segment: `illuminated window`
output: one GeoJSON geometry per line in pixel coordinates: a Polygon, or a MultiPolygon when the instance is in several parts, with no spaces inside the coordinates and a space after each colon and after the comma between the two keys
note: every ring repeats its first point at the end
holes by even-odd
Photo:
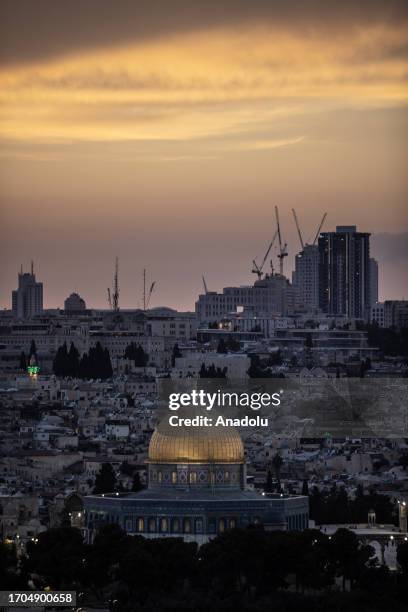
{"type": "Polygon", "coordinates": [[[190,533],[191,531],[191,524],[190,519],[186,518],[185,520],[184,518],[183,528],[184,526],[184,533],[190,533]]]}
{"type": "Polygon", "coordinates": [[[219,532],[224,532],[225,530],[225,521],[224,519],[220,519],[219,522],[219,532]]]}
{"type": "Polygon", "coordinates": [[[175,518],[177,519],[173,519],[173,525],[172,530],[174,533],[178,533],[180,530],[180,524],[179,519],[175,518]]]}
{"type": "Polygon", "coordinates": [[[161,483],[162,481],[162,473],[160,470],[158,473],[158,482],[161,483]]]}
{"type": "Polygon", "coordinates": [[[162,518],[160,522],[160,531],[163,532],[167,532],[168,530],[168,522],[166,518],[162,518]]]}
{"type": "Polygon", "coordinates": [[[178,472],[174,471],[172,473],[172,483],[175,484],[177,483],[177,473],[178,472]]]}
{"type": "Polygon", "coordinates": [[[190,484],[196,484],[197,480],[197,473],[195,472],[191,472],[190,475],[190,484]]]}
{"type": "Polygon", "coordinates": [[[143,532],[144,530],[144,519],[142,518],[138,518],[137,523],[137,531],[139,532],[143,532]]]}
{"type": "Polygon", "coordinates": [[[230,475],[228,471],[226,471],[224,475],[224,478],[225,482],[229,482],[230,479],[230,475]]]}
{"type": "Polygon", "coordinates": [[[230,518],[229,524],[229,528],[231,529],[235,529],[236,527],[236,520],[237,519],[233,518],[231,520],[230,518]]]}
{"type": "Polygon", "coordinates": [[[154,518],[150,518],[149,521],[149,532],[155,532],[156,530],[156,522],[154,518]]]}

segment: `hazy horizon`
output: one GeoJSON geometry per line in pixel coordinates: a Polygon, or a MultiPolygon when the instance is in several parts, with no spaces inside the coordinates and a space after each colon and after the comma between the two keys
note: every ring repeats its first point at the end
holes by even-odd
{"type": "Polygon", "coordinates": [[[340,3],[317,0],[229,1],[213,4],[183,0],[138,1],[83,0],[81,4],[3,0],[0,7],[0,251],[3,263],[0,278],[0,308],[9,307],[21,263],[27,271],[33,258],[39,280],[44,281],[44,307],[59,307],[72,291],[78,291],[90,306],[107,307],[106,289],[112,282],[115,255],[120,259],[121,306],[136,307],[141,304],[143,267],[157,284],[151,304],[191,309],[202,288],[202,273],[210,290],[253,282],[251,259],[262,258],[275,227],[274,206],[279,206],[284,237],[290,247],[285,269],[290,272],[299,242],[290,209],[296,208],[305,240],[311,241],[324,211],[328,212],[326,231],[338,225],[354,225],[373,234],[372,255],[380,261],[380,299],[408,297],[407,135],[408,9],[403,0],[340,3]]]}

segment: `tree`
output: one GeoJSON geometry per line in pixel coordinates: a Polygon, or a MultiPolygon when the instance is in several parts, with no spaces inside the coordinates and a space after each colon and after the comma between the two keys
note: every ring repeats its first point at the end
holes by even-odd
{"type": "Polygon", "coordinates": [[[32,339],[31,342],[29,354],[29,359],[34,355],[36,358],[37,356],[37,351],[36,344],[34,339],[32,339]]]}
{"type": "Polygon", "coordinates": [[[144,367],[148,364],[149,358],[148,354],[144,350],[142,346],[136,344],[136,343],[132,342],[126,347],[125,352],[125,358],[133,360],[136,367],[144,367]]]}
{"type": "Polygon", "coordinates": [[[138,471],[136,471],[134,475],[132,485],[132,489],[131,487],[132,492],[138,492],[144,489],[144,487],[140,479],[140,476],[138,471]]]}
{"type": "Polygon", "coordinates": [[[175,365],[175,360],[182,357],[182,354],[177,343],[176,343],[173,348],[172,352],[172,356],[171,360],[172,366],[173,368],[175,365]]]}
{"type": "Polygon", "coordinates": [[[273,484],[272,473],[270,469],[268,469],[267,474],[265,485],[265,487],[264,487],[266,492],[272,492],[273,490],[273,484]]]}
{"type": "Polygon", "coordinates": [[[82,560],[84,556],[85,549],[81,532],[77,529],[69,527],[59,527],[50,529],[38,535],[38,542],[28,541],[27,546],[28,557],[25,561],[26,569],[39,575],[42,586],[50,586],[55,589],[75,587],[76,583],[81,581],[83,574],[83,567],[82,560]]]}
{"type": "Polygon", "coordinates": [[[251,363],[249,368],[248,371],[248,376],[251,378],[264,378],[269,376],[269,374],[262,368],[260,359],[258,355],[250,355],[250,359],[251,363]]]}
{"type": "Polygon", "coordinates": [[[227,351],[236,352],[240,350],[240,344],[236,339],[231,336],[228,336],[226,343],[226,345],[227,351]]]}
{"type": "Polygon", "coordinates": [[[228,350],[225,342],[223,338],[222,337],[219,341],[217,348],[217,353],[221,354],[225,354],[228,353],[228,350]]]}
{"type": "Polygon", "coordinates": [[[404,543],[399,544],[397,548],[397,561],[401,568],[404,575],[408,575],[408,542],[404,542],[404,543]]]}
{"type": "Polygon", "coordinates": [[[116,476],[112,467],[111,463],[103,463],[100,471],[97,475],[95,481],[94,494],[110,493],[115,491],[116,485],[116,476]]]}
{"type": "Polygon", "coordinates": [[[223,368],[217,367],[212,363],[207,369],[204,363],[202,363],[199,374],[200,378],[226,378],[228,368],[226,367],[223,368]]]}
{"type": "Polygon", "coordinates": [[[313,346],[312,334],[310,333],[311,332],[307,333],[305,340],[305,346],[307,349],[311,349],[313,346]]]}
{"type": "Polygon", "coordinates": [[[278,488],[280,491],[281,487],[280,476],[281,471],[281,467],[283,463],[283,460],[279,452],[277,452],[274,457],[273,456],[272,462],[278,483],[278,488]]]}
{"type": "Polygon", "coordinates": [[[56,376],[62,376],[60,377],[66,376],[66,374],[68,363],[68,354],[67,345],[65,341],[58,349],[53,362],[53,371],[56,376]]]}
{"type": "Polygon", "coordinates": [[[120,471],[121,473],[130,477],[133,475],[134,471],[134,467],[132,466],[125,460],[126,461],[123,461],[120,467],[120,471]]]}
{"type": "Polygon", "coordinates": [[[375,551],[371,546],[360,543],[355,533],[347,529],[339,528],[331,538],[331,549],[332,563],[337,576],[342,577],[343,585],[345,591],[346,579],[349,579],[351,586],[363,573],[369,560],[375,555],[375,551]]]}
{"type": "Polygon", "coordinates": [[[67,364],[67,371],[66,375],[74,378],[78,377],[79,371],[79,352],[72,341],[70,347],[67,357],[66,366],[67,364]]]}
{"type": "Polygon", "coordinates": [[[99,529],[95,536],[93,544],[86,552],[86,576],[88,581],[92,586],[96,594],[100,597],[102,588],[111,582],[113,577],[112,572],[113,568],[117,566],[120,560],[124,555],[129,545],[129,536],[116,524],[106,524],[99,529]]]}
{"type": "Polygon", "coordinates": [[[100,379],[104,380],[112,377],[113,371],[109,352],[107,348],[103,349],[100,343],[98,341],[95,346],[90,348],[89,353],[84,353],[79,363],[78,372],[80,378],[89,379],[100,379]]]}
{"type": "Polygon", "coordinates": [[[23,575],[20,576],[16,573],[18,562],[15,545],[0,541],[0,584],[8,588],[24,588],[26,584],[23,575]]]}
{"type": "Polygon", "coordinates": [[[19,369],[25,371],[27,368],[27,364],[26,357],[24,351],[22,351],[20,355],[19,364],[19,369]]]}
{"type": "Polygon", "coordinates": [[[281,365],[282,363],[282,356],[281,351],[279,348],[278,350],[271,353],[270,354],[268,360],[268,365],[270,366],[281,365]]]}

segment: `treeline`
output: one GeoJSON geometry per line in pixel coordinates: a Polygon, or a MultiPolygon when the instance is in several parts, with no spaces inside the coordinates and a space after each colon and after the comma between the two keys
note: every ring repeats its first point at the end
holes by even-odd
{"type": "Polygon", "coordinates": [[[145,367],[148,363],[149,359],[149,355],[145,352],[142,346],[136,344],[136,343],[132,342],[127,346],[125,350],[124,357],[133,361],[136,367],[145,367]]]}
{"type": "Polygon", "coordinates": [[[209,610],[227,612],[277,610],[288,612],[297,610],[379,611],[391,606],[394,612],[402,611],[408,598],[408,543],[402,544],[397,548],[398,571],[390,573],[386,567],[378,565],[372,547],[361,543],[353,532],[341,528],[330,538],[316,529],[302,532],[264,531],[261,527],[227,531],[200,547],[176,538],[145,539],[140,536],[127,536],[118,525],[106,525],[100,529],[92,545],[84,544],[80,531],[69,527],[55,528],[38,535],[38,542],[28,542],[26,557],[21,558],[18,565],[14,554],[0,554],[0,574],[4,587],[25,589],[30,578],[38,589],[46,587],[56,590],[74,590],[83,595],[77,605],[97,605],[108,601],[116,612],[141,611],[176,611],[205,612],[209,610]],[[350,585],[351,592],[343,592],[350,585]]]}
{"type": "Polygon", "coordinates": [[[396,524],[397,518],[395,507],[387,496],[379,494],[373,491],[364,495],[364,489],[360,484],[357,488],[355,498],[350,498],[347,493],[344,487],[338,487],[334,486],[328,491],[320,491],[317,487],[313,487],[309,497],[310,518],[314,520],[316,524],[363,523],[367,523],[369,511],[374,510],[377,522],[383,524],[396,524]]]}
{"type": "Polygon", "coordinates": [[[53,371],[56,376],[86,379],[107,379],[112,377],[113,371],[109,352],[107,348],[103,349],[99,342],[96,343],[95,347],[91,347],[88,353],[84,353],[81,358],[77,348],[72,341],[69,350],[65,341],[59,348],[54,359],[53,366],[53,371]]]}
{"type": "Polygon", "coordinates": [[[228,369],[227,367],[222,368],[220,367],[216,367],[213,363],[207,367],[202,363],[199,373],[200,378],[226,378],[227,373],[228,369]]]}
{"type": "MultiPolygon", "coordinates": [[[[108,348],[103,348],[99,342],[86,353],[80,356],[79,352],[74,343],[71,342],[69,350],[66,342],[58,348],[53,364],[53,371],[56,376],[89,379],[104,379],[111,378],[113,374],[113,369],[108,348]]],[[[140,345],[132,342],[125,348],[124,357],[133,361],[136,367],[145,367],[149,360],[149,356],[140,345]]]]}

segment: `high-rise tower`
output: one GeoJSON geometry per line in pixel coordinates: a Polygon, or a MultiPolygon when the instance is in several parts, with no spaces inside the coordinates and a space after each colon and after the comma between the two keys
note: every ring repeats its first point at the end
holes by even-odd
{"type": "Polygon", "coordinates": [[[335,232],[323,232],[318,240],[319,250],[319,305],[323,312],[333,315],[362,319],[368,319],[371,304],[370,291],[369,233],[357,232],[356,226],[338,226],[335,232]]]}
{"type": "Polygon", "coordinates": [[[22,266],[18,278],[18,288],[12,292],[12,307],[13,315],[18,318],[25,319],[30,318],[35,315],[40,314],[43,310],[43,284],[40,282],[36,282],[36,278],[34,272],[34,266],[32,261],[31,264],[31,273],[24,273],[22,266]]]}

